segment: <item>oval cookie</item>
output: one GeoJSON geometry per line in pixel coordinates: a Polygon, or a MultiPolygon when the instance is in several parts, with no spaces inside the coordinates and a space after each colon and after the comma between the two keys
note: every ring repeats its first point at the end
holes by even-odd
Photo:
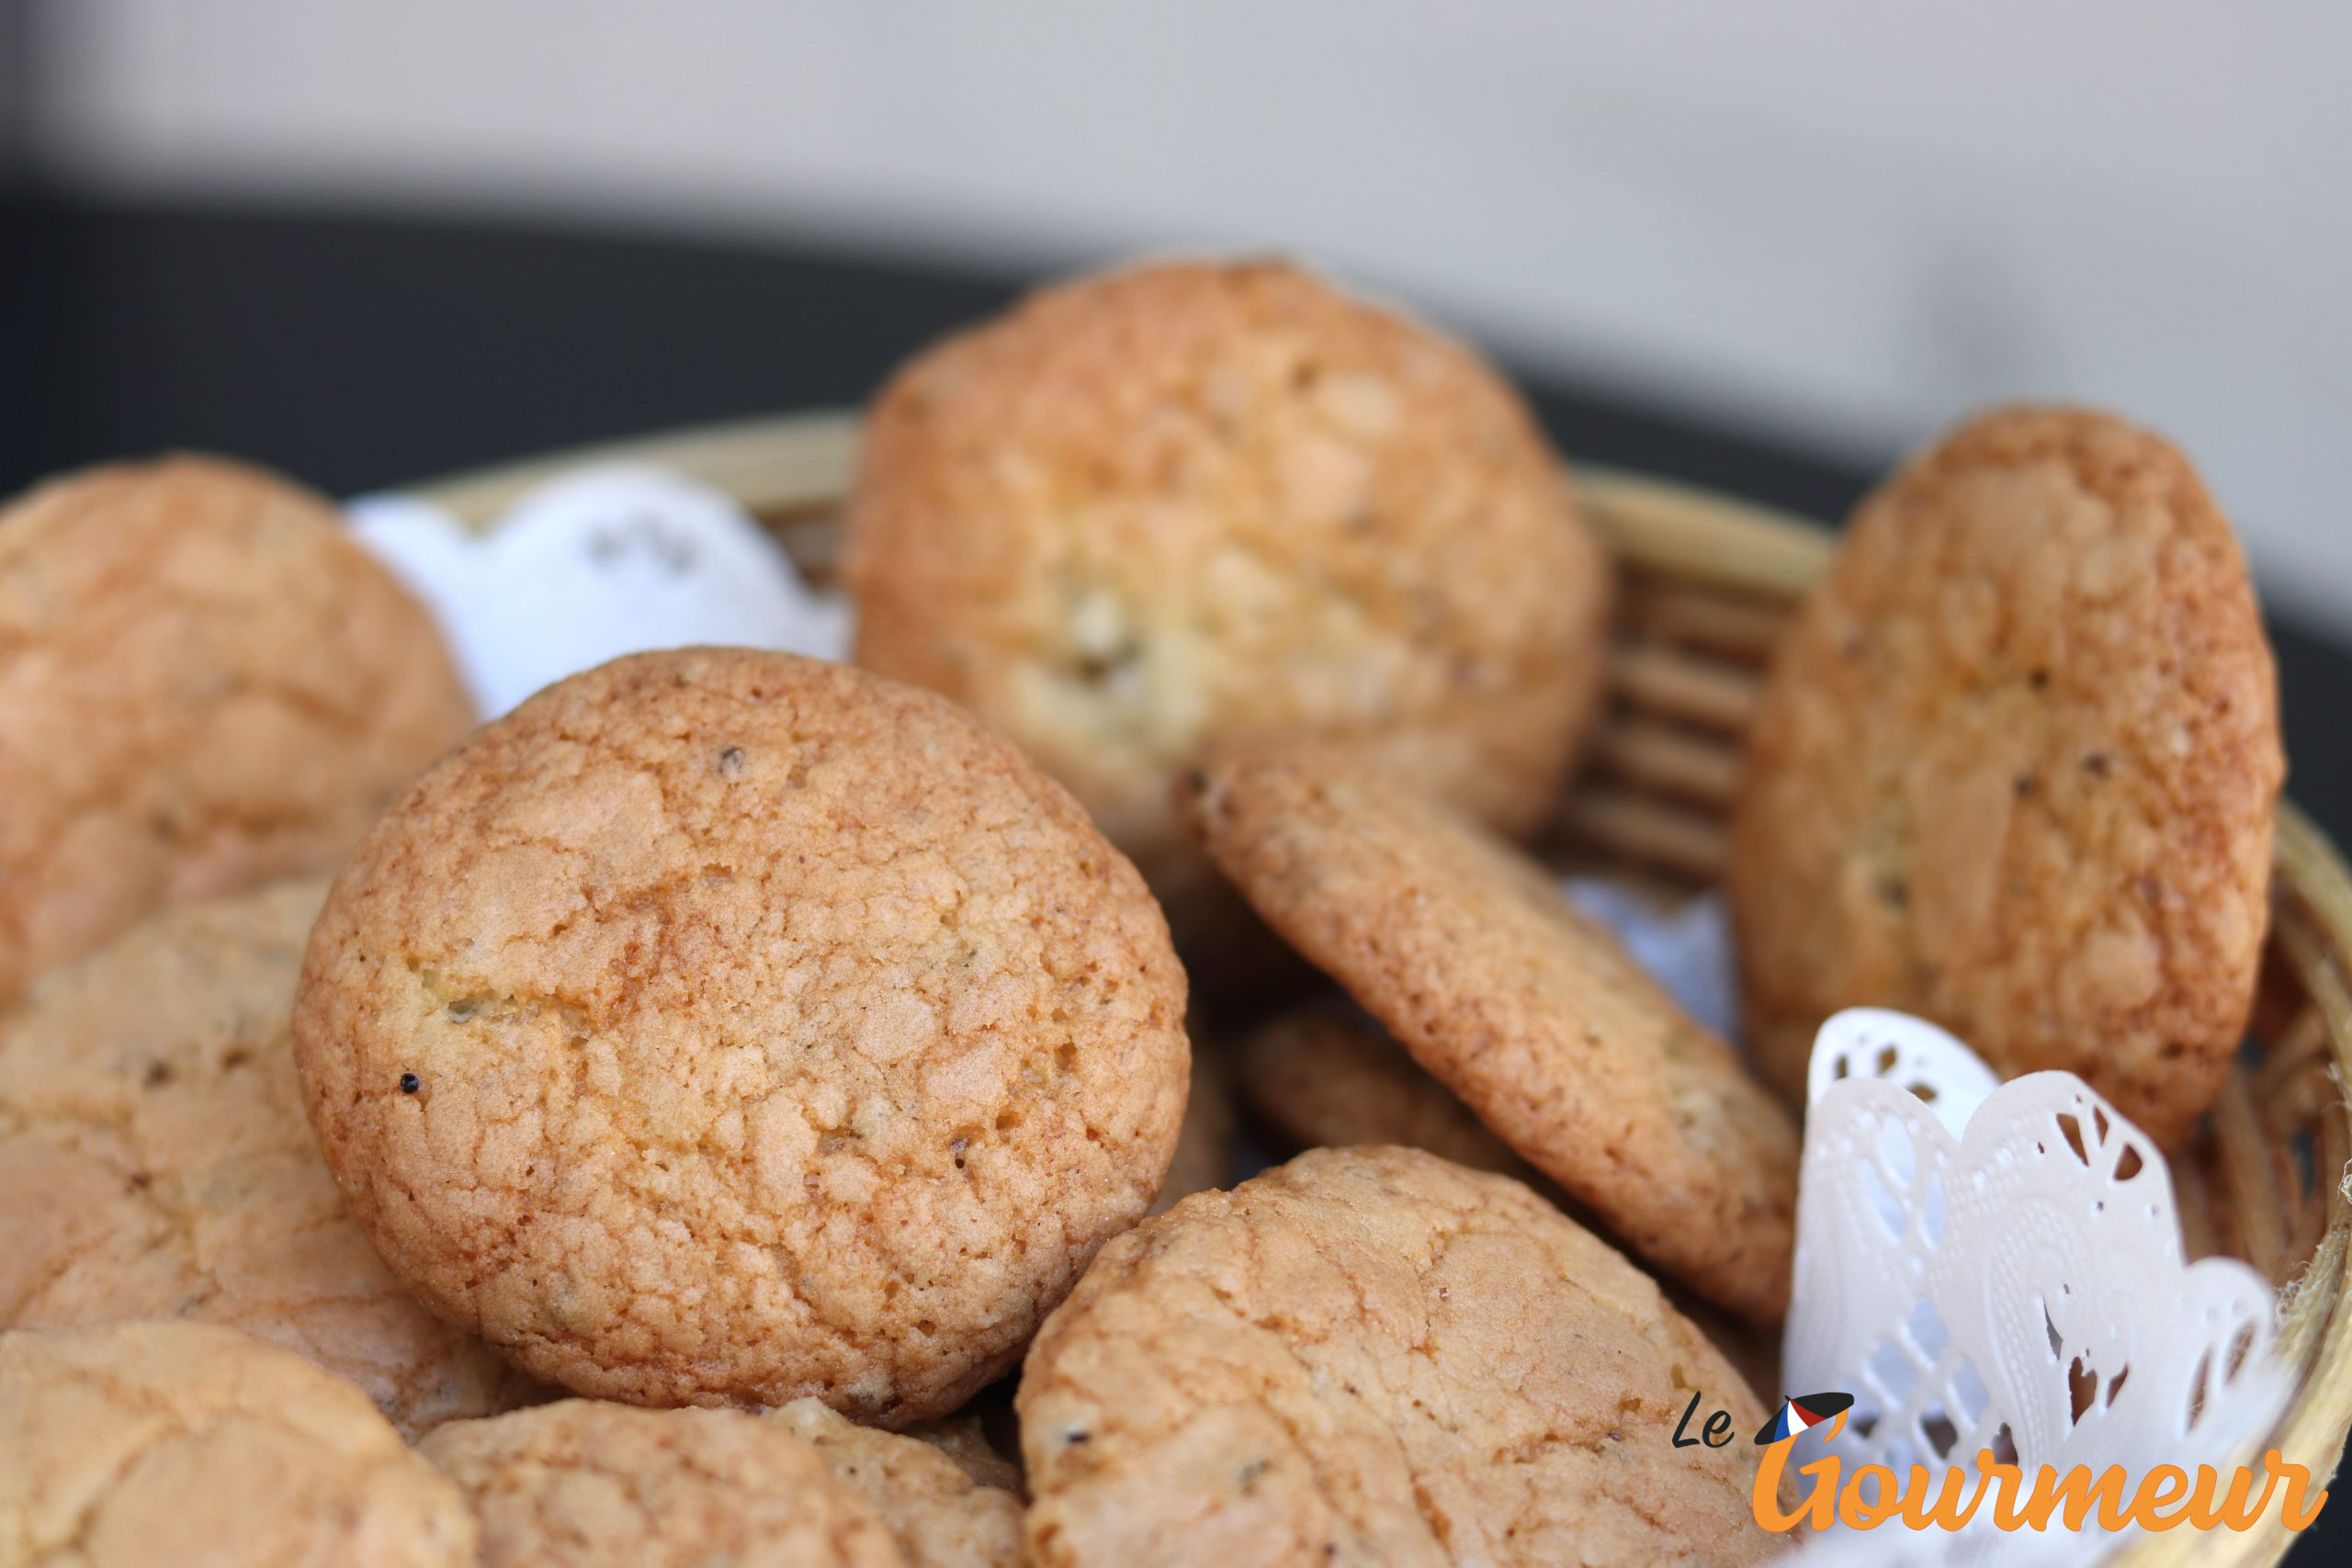
{"type": "Polygon", "coordinates": [[[2160,438],[2101,413],[2022,407],[1979,417],[1911,461],[1855,513],[1833,567],[1784,638],[1754,728],[1727,872],[1752,1047],[1782,1092],[1800,1098],[1815,1033],[1827,1015],[1849,1005],[1894,1006],[1948,1027],[2005,1074],[2061,1067],[2080,1074],[2162,1144],[2178,1145],[2216,1091],[2245,1030],[2267,924],[2272,821],[2283,770],[2272,661],[2236,542],[2186,457],[2160,438]]]}

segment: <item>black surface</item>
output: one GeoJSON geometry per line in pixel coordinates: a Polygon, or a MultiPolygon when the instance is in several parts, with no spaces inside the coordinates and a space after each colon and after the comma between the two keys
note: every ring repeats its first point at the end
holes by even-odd
{"type": "MultiPolygon", "coordinates": [[[[252,456],[342,494],[571,445],[748,413],[858,402],[899,359],[938,333],[1003,303],[1023,281],[808,248],[752,249],[562,231],[245,212],[115,210],[22,196],[0,198],[0,494],[63,466],[176,445],[252,456]]],[[[1591,389],[1537,379],[1530,390],[1546,423],[1569,454],[1677,477],[1823,518],[1840,518],[1871,475],[1591,389]]],[[[2352,654],[2286,624],[2276,626],[2295,797],[2341,842],[2352,842],[2352,654]]]]}
{"type": "MultiPolygon", "coordinates": [[[[1023,281],[818,249],[732,247],[552,231],[247,212],[105,209],[21,194],[0,197],[0,494],[72,464],[177,445],[252,456],[342,494],[584,442],[765,412],[858,402],[899,359],[941,332],[1003,303],[1023,281]]],[[[1568,454],[1668,475],[1831,520],[1842,515],[1872,476],[1593,389],[1535,380],[1530,390],[1544,418],[1568,454]]],[[[2352,842],[2352,655],[2290,626],[2275,625],[2295,797],[2341,842],[2352,842]]],[[[2352,1558],[2352,1509],[2331,1509],[2297,1562],[2352,1558]]]]}

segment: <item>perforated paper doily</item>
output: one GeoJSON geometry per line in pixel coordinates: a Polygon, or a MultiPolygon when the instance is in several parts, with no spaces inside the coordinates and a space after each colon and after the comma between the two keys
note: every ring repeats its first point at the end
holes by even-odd
{"type": "Polygon", "coordinates": [[[552,681],[629,652],[701,644],[768,648],[836,660],[846,657],[851,613],[842,597],[810,591],[776,542],[725,494],[681,476],[650,468],[612,467],[570,474],[527,494],[481,535],[424,502],[397,494],[361,498],[346,507],[356,537],[381,558],[434,612],[482,715],[494,717],[552,681]]]}
{"type": "MultiPolygon", "coordinates": [[[[1986,1447],[2024,1469],[2122,1466],[2133,1481],[2155,1465],[2233,1464],[2281,1411],[2290,1383],[2270,1355],[2277,1304],[2270,1285],[2244,1263],[2216,1258],[2185,1266],[2169,1170],[2155,1145],[2072,1073],[2036,1072],[1998,1086],[1986,1066],[1947,1032],[1901,1013],[1855,1009],[1824,1025],[1811,1062],[1792,1302],[1782,1357],[1787,1389],[1851,1392],[1856,1405],[1834,1448],[1846,1468],[1967,1465],[1986,1447]]],[[[1968,1529],[1954,1535],[1883,1525],[1865,1535],[1834,1530],[1812,1550],[1853,1562],[2092,1562],[2121,1544],[2117,1535],[1968,1529]]],[[[1810,1433],[1791,1458],[1792,1470],[1824,1451],[1810,1433]]]]}

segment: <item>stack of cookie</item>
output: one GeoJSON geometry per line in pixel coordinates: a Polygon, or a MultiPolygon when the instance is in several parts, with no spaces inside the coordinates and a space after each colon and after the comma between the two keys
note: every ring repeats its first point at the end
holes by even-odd
{"type": "Polygon", "coordinates": [[[2278,753],[2267,657],[2228,529],[2169,447],[2098,415],[2009,412],[1972,425],[1874,497],[1777,669],[1742,803],[1732,896],[1762,1078],[1645,975],[1519,842],[1545,828],[1598,714],[1612,585],[1556,459],[1508,383],[1463,347],[1283,265],[1158,265],[1060,288],[917,359],[876,399],[846,529],[860,669],[724,648],[639,655],[569,677],[474,733],[433,627],[310,496],[252,470],[182,459],[62,480],[0,523],[0,1561],[1013,1564],[1757,1562],[1782,1548],[1751,1515],[1761,1382],[1789,1291],[1799,1131],[1785,1092],[1818,1019],[1847,1004],[1902,1005],[1958,1026],[2007,1070],[2073,1066],[2167,1138],[2193,1124],[2250,999],[2278,753]],[[1238,1182],[1227,1081],[1289,1162],[1238,1182]],[[1677,1443],[1702,1402],[1739,1440],[1677,1443]]]}

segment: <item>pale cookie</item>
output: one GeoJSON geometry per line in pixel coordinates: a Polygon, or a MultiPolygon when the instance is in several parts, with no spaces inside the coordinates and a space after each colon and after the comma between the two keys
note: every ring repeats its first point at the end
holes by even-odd
{"type": "Polygon", "coordinates": [[[957,1459],[928,1440],[855,1425],[816,1400],[803,1398],[769,1413],[769,1416],[815,1449],[836,1479],[872,1507],[894,1539],[910,1568],[1016,1568],[1023,1561],[1023,1504],[1012,1489],[976,1480],[957,1459]]]}
{"type": "MultiPolygon", "coordinates": [[[[1370,1022],[1326,1010],[1302,1010],[1272,1019],[1243,1041],[1237,1053],[1241,1096],[1253,1118],[1292,1149],[1387,1144],[1420,1149],[1462,1166],[1517,1179],[1587,1229],[1602,1230],[1601,1223],[1519,1156],[1401,1047],[1370,1022]]],[[[1668,1280],[1665,1285],[1669,1300],[1724,1356],[1753,1389],[1767,1389],[1778,1382],[1778,1332],[1737,1320],[1668,1280]]]]}
{"type": "Polygon", "coordinates": [[[780,654],[706,649],[630,657],[558,683],[482,730],[401,798],[339,877],[311,943],[294,1019],[295,1050],[322,1150],[381,1256],[435,1309],[573,1391],[645,1404],[780,1404],[805,1394],[891,1427],[945,1414],[1007,1369],[1102,1243],[1142,1216],[1170,1160],[1186,1089],[1185,981],[1144,884],[1059,787],[961,708],[861,671],[780,654]]]}
{"type": "Polygon", "coordinates": [[[0,1562],[11,1568],[472,1568],[478,1532],[458,1491],[406,1446],[358,1390],[293,1354],[220,1325],[172,1322],[0,1333],[0,1562]]]}
{"type": "Polygon", "coordinates": [[[100,953],[49,976],[0,1031],[0,1327],[52,1327],[182,1315],[230,1325],[300,1352],[362,1387],[400,1430],[413,1438],[443,1420],[502,1411],[531,1396],[532,1386],[480,1340],[435,1319],[392,1278],[348,1217],[308,1127],[288,1042],[288,1013],[305,942],[325,886],[309,882],[165,911],[146,919],[100,953]]]}
{"type": "MultiPolygon", "coordinates": [[[[1025,1497],[1025,1483],[1016,1461],[991,1442],[982,1416],[963,1415],[908,1428],[908,1434],[933,1447],[953,1461],[975,1483],[1025,1497]]],[[[1011,1397],[1008,1390],[1001,1396],[1001,1409],[1008,1429],[1012,1424],[1011,1397]]],[[[1017,1435],[1009,1439],[1007,1448],[1017,1452],[1017,1435]]],[[[984,1394],[983,1399],[996,1400],[995,1394],[984,1394]]]]}
{"type": "Polygon", "coordinates": [[[1136,858],[1189,942],[1216,885],[1173,798],[1180,771],[1212,738],[1246,734],[1320,735],[1513,832],[1543,819],[1594,712],[1600,686],[1610,568],[1540,430],[1509,383],[1464,346],[1283,264],[1160,263],[1042,290],[1000,319],[945,341],[904,367],[873,404],[848,516],[847,579],[858,604],[857,661],[971,705],[1072,788],[1114,841],[1136,858]]]}
{"type": "Polygon", "coordinates": [[[1197,1031],[1187,1030],[1194,1038],[1188,1097],[1176,1147],[1161,1189],[1149,1213],[1161,1213],[1193,1192],[1227,1186],[1230,1179],[1235,1114],[1223,1051],[1199,1044],[1197,1031]]]}
{"type": "Polygon", "coordinates": [[[2185,457],[2159,437],[2092,412],[2020,407],[1979,417],[1911,461],[1856,512],[1833,567],[1783,639],[1751,738],[1725,884],[1739,944],[1751,1046],[1782,1092],[1798,1099],[1817,1026],[1835,1010],[1866,1004],[1907,1010],[1950,1028],[2006,1076],[2054,1067],[2079,1073],[2160,1143],[2177,1146],[2217,1091],[2243,1036],[2266,931],[2274,808],[2283,774],[2274,670],[2251,587],[2231,529],[2185,457]]]}
{"type": "Polygon", "coordinates": [[[91,952],[155,908],[333,870],[393,795],[466,731],[472,711],[447,651],[424,609],[345,532],[324,499],[256,469],[217,459],[183,457],[96,468],[40,486],[0,512],[0,1006],[44,972],[91,952]]]}
{"type": "Polygon", "coordinates": [[[777,1424],[748,1412],[702,1409],[649,1410],[584,1400],[569,1400],[497,1417],[448,1424],[426,1438],[419,1451],[463,1491],[481,1526],[481,1568],[905,1568],[906,1562],[873,1509],[836,1480],[815,1450],[777,1424]]]}
{"type": "Polygon", "coordinates": [[[1201,1193],[1112,1244],[1038,1337],[1018,1399],[1031,1486],[1030,1553],[1041,1568],[1483,1563],[1628,1565],[1750,1562],[1785,1549],[1753,1521],[1749,1491],[1760,1450],[1748,1440],[1765,1415],[1737,1376],[1636,1269],[1520,1185],[1412,1150],[1316,1150],[1226,1193],[1201,1193]],[[1673,1447],[1671,1435],[1695,1389],[1704,1407],[1728,1409],[1738,1441],[1721,1449],[1673,1447]]]}
{"type": "Polygon", "coordinates": [[[1272,925],[1342,987],[1512,1148],[1589,1207],[1625,1243],[1713,1300],[1758,1321],[1775,1321],[1787,1307],[1799,1144],[1790,1114],[1744,1070],[1730,1046],[1689,1019],[1600,926],[1573,908],[1546,873],[1471,823],[1385,784],[1292,756],[1224,758],[1200,775],[1199,818],[1212,854],[1272,925]]]}
{"type": "Polygon", "coordinates": [[[1544,1179],[1404,1050],[1373,1025],[1327,1010],[1298,1010],[1271,1020],[1245,1038],[1236,1052],[1240,1094],[1253,1117],[1294,1148],[1391,1145],[1421,1149],[1460,1165],[1534,1183],[1544,1179]]]}

